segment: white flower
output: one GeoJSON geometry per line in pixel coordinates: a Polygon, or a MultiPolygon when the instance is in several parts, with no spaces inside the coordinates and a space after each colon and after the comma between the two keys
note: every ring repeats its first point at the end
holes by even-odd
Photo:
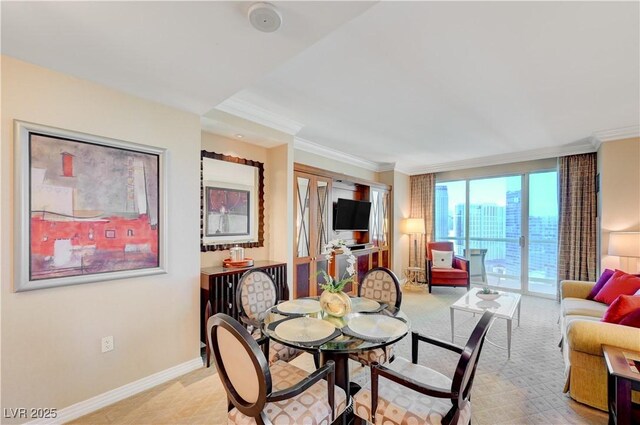
{"type": "Polygon", "coordinates": [[[347,263],[351,265],[355,264],[356,263],[356,259],[354,255],[350,255],[346,260],[347,263]]]}
{"type": "Polygon", "coordinates": [[[355,269],[353,265],[351,265],[346,268],[346,272],[351,276],[355,274],[355,269]]]}

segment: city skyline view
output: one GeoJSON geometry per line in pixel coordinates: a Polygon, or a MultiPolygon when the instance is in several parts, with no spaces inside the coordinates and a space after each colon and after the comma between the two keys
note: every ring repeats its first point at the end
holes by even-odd
{"type": "Polygon", "coordinates": [[[526,189],[524,194],[522,185],[523,179],[521,175],[482,179],[444,182],[436,184],[435,215],[435,226],[436,240],[450,240],[454,242],[456,255],[468,257],[466,249],[475,256],[471,265],[474,282],[517,289],[521,289],[521,277],[526,277],[530,291],[554,295],[557,276],[557,240],[558,222],[557,171],[525,174],[526,189]],[[523,234],[523,223],[527,226],[528,267],[523,271],[522,264],[523,249],[520,238],[523,234]],[[528,197],[528,211],[523,214],[523,197],[528,197]],[[469,205],[466,204],[468,186],[469,205]]]}

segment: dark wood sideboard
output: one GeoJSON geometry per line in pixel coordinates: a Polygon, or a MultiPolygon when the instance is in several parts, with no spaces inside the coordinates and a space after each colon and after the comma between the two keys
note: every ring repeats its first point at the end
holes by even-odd
{"type": "Polygon", "coordinates": [[[229,315],[238,320],[238,307],[236,301],[236,292],[239,280],[244,273],[250,270],[257,269],[263,270],[271,276],[276,284],[278,300],[284,300],[289,299],[289,292],[287,284],[287,263],[269,261],[256,261],[253,267],[241,268],[225,268],[221,266],[204,268],[201,269],[201,312],[200,316],[201,324],[201,341],[205,342],[206,326],[204,319],[204,312],[206,307],[207,301],[211,301],[213,315],[221,312],[229,315]]]}

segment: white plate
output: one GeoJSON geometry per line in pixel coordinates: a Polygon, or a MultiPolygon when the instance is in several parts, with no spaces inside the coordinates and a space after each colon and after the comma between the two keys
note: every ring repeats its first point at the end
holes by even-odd
{"type": "Polygon", "coordinates": [[[335,331],[335,327],[328,322],[320,319],[307,317],[300,317],[284,321],[284,322],[275,327],[274,331],[277,336],[283,339],[294,342],[307,342],[320,340],[330,336],[335,331]]]}
{"type": "Polygon", "coordinates": [[[369,312],[378,310],[380,308],[380,304],[377,301],[364,298],[356,297],[351,299],[352,309],[353,312],[369,312]]]}
{"type": "Polygon", "coordinates": [[[368,314],[366,315],[361,315],[351,318],[348,325],[351,330],[361,335],[376,338],[390,338],[402,336],[408,332],[408,327],[406,323],[398,319],[387,316],[375,314],[368,314]]]}
{"type": "Polygon", "coordinates": [[[295,300],[286,301],[282,303],[277,305],[277,308],[280,312],[294,314],[307,314],[316,313],[322,310],[318,300],[308,299],[293,299],[295,300]]]}

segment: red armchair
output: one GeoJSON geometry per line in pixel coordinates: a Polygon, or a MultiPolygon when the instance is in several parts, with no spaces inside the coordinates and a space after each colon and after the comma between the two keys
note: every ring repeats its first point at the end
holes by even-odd
{"type": "Polygon", "coordinates": [[[433,286],[466,287],[468,291],[470,287],[469,261],[462,257],[453,256],[453,269],[448,269],[432,268],[432,250],[443,251],[454,251],[453,242],[429,242],[426,248],[426,266],[429,289],[430,294],[433,286]]]}

